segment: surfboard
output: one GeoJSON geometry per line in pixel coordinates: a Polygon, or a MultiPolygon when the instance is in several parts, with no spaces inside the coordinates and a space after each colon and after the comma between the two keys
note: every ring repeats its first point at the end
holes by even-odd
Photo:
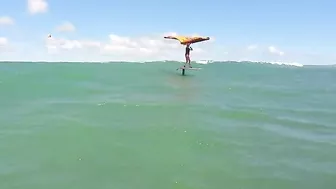
{"type": "Polygon", "coordinates": [[[178,71],[178,69],[185,70],[200,70],[203,68],[193,68],[185,67],[181,67],[177,69],[178,71]]]}

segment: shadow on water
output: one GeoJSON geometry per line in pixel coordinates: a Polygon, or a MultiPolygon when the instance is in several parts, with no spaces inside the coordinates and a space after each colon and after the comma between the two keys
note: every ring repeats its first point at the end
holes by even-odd
{"type": "Polygon", "coordinates": [[[181,72],[176,71],[175,73],[166,71],[165,84],[169,86],[171,89],[171,93],[176,101],[191,102],[195,100],[200,89],[200,87],[197,83],[195,75],[181,75],[181,72]]]}
{"type": "Polygon", "coordinates": [[[178,76],[185,77],[193,77],[196,75],[192,73],[194,71],[185,71],[185,75],[182,75],[182,71],[180,70],[176,70],[176,68],[168,69],[170,68],[166,69],[168,68],[162,69],[163,68],[159,69],[161,73],[164,73],[168,75],[178,76]]]}

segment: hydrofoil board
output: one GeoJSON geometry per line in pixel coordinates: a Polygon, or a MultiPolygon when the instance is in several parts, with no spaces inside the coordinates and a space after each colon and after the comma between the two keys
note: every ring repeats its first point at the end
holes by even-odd
{"type": "Polygon", "coordinates": [[[181,67],[177,69],[178,71],[178,69],[185,70],[200,70],[203,68],[195,68],[185,67],[181,67]]]}

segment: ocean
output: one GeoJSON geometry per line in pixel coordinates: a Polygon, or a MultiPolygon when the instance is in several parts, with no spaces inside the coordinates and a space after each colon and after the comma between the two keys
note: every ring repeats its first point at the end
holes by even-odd
{"type": "Polygon", "coordinates": [[[336,189],[336,66],[300,66],[245,62],[214,62],[210,64],[192,64],[202,70],[187,70],[185,77],[177,69],[182,63],[165,61],[167,62],[118,63],[0,63],[0,189],[211,189],[336,189]]]}

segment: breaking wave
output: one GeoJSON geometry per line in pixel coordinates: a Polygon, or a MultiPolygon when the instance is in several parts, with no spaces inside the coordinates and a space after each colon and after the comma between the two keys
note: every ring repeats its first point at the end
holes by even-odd
{"type": "MultiPolygon", "coordinates": [[[[73,61],[70,62],[64,61],[53,62],[49,61],[19,61],[1,61],[0,63],[140,63],[144,64],[149,63],[184,63],[183,61],[169,60],[163,60],[161,61],[89,61],[85,62],[73,61]]],[[[302,67],[305,65],[295,62],[273,62],[253,61],[225,61],[205,60],[196,60],[198,61],[194,61],[191,63],[202,64],[216,64],[220,63],[233,64],[267,64],[280,65],[289,66],[302,67]]]]}
{"type": "MultiPolygon", "coordinates": [[[[263,64],[267,64],[280,65],[291,66],[302,67],[305,65],[295,62],[274,62],[256,61],[223,61],[205,60],[196,60],[198,61],[193,61],[193,63],[202,64],[216,64],[220,63],[239,64],[237,63],[244,64],[263,64]]],[[[170,60],[167,60],[163,61],[145,61],[140,63],[156,63],[165,62],[167,63],[171,62],[185,63],[182,61],[176,61],[170,60]]]]}

